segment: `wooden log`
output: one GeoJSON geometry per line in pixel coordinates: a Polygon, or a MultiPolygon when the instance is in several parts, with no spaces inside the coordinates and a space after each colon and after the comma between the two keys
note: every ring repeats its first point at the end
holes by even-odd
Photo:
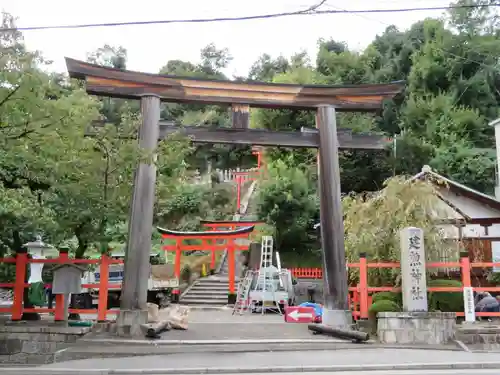
{"type": "Polygon", "coordinates": [[[351,340],[354,342],[358,343],[367,341],[369,338],[369,334],[365,332],[356,331],[352,330],[346,330],[335,328],[330,327],[320,324],[309,324],[308,329],[314,333],[321,334],[325,334],[334,337],[346,340],[351,340]]]}
{"type": "Polygon", "coordinates": [[[145,336],[148,338],[159,338],[159,336],[162,332],[171,330],[171,325],[169,320],[163,320],[158,322],[145,324],[141,325],[141,329],[145,332],[145,336]]]}

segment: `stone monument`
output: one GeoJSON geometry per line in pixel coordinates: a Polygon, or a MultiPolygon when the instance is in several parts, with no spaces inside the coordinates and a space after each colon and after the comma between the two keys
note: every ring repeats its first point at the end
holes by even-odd
{"type": "Polygon", "coordinates": [[[409,312],[424,311],[428,311],[427,294],[426,269],[426,260],[423,233],[423,229],[412,227],[403,229],[400,233],[401,249],[401,268],[402,286],[403,310],[409,312]]]}
{"type": "Polygon", "coordinates": [[[402,282],[403,312],[384,312],[378,313],[377,333],[380,341],[384,343],[397,344],[443,344],[453,339],[455,328],[455,312],[428,312],[426,262],[423,229],[408,226],[400,232],[401,250],[401,272],[402,282]]]}

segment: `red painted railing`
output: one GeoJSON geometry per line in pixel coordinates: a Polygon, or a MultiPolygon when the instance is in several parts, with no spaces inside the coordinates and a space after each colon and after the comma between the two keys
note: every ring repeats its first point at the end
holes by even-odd
{"type": "Polygon", "coordinates": [[[323,275],[322,269],[320,268],[291,268],[290,271],[295,278],[314,279],[322,279],[323,275]]]}
{"type": "MultiPolygon", "coordinates": [[[[0,307],[0,313],[11,313],[11,320],[20,320],[23,313],[54,313],[54,321],[62,321],[66,320],[64,316],[64,306],[63,295],[55,295],[55,308],[33,307],[35,308],[24,308],[23,303],[24,292],[31,285],[25,282],[26,270],[27,265],[31,263],[77,264],[98,264],[100,268],[100,283],[82,284],[82,287],[87,288],[99,289],[98,305],[98,309],[69,309],[69,313],[90,314],[97,314],[97,321],[106,321],[107,314],[116,314],[120,310],[108,310],[108,289],[120,287],[120,284],[109,284],[109,265],[123,263],[123,261],[112,259],[106,255],[102,255],[101,259],[71,259],[66,252],[60,252],[58,258],[52,259],[30,259],[27,253],[18,253],[15,257],[9,258],[0,258],[0,263],[14,263],[16,267],[15,282],[11,283],[0,283],[0,288],[6,288],[13,289],[13,302],[11,307],[0,307]]],[[[51,287],[51,284],[46,285],[51,287]]]]}
{"type": "MultiPolygon", "coordinates": [[[[359,269],[359,281],[358,285],[349,287],[349,301],[354,319],[364,319],[368,318],[368,313],[371,303],[373,294],[379,292],[400,292],[402,288],[391,286],[368,286],[368,268],[400,268],[400,262],[390,262],[368,263],[366,258],[360,258],[359,263],[348,263],[346,267],[351,268],[359,269]]],[[[462,287],[427,287],[428,292],[462,292],[464,287],[472,287],[471,280],[471,268],[483,268],[500,267],[500,262],[477,262],[471,263],[468,257],[462,257],[459,262],[435,262],[426,264],[426,268],[430,269],[441,268],[460,268],[462,287]]],[[[293,276],[297,278],[316,279],[321,279],[323,275],[321,268],[292,268],[291,271],[293,276]]],[[[474,291],[479,292],[500,292],[500,287],[474,287],[474,291]]],[[[500,312],[482,312],[475,315],[478,316],[495,316],[500,317],[500,312]]],[[[464,316],[464,312],[456,312],[457,316],[464,316]]]]}

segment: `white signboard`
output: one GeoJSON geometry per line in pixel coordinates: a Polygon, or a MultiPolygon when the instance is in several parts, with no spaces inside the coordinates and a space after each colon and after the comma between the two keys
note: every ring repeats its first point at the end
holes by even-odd
{"type": "MultiPolygon", "coordinates": [[[[492,261],[494,263],[500,263],[500,241],[491,241],[492,261]]],[[[500,271],[500,267],[498,266],[492,268],[492,272],[497,273],[499,273],[500,271]]]]}
{"type": "Polygon", "coordinates": [[[403,305],[404,311],[412,312],[413,311],[428,311],[426,276],[426,259],[425,255],[423,229],[410,227],[402,230],[400,234],[401,244],[401,266],[403,305]]]}
{"type": "Polygon", "coordinates": [[[163,280],[154,280],[150,278],[148,281],[148,289],[152,290],[156,289],[171,288],[178,288],[179,286],[179,280],[176,278],[169,279],[163,280]]]}
{"type": "Polygon", "coordinates": [[[475,307],[473,289],[472,287],[464,287],[463,289],[464,307],[465,317],[465,321],[470,322],[475,322],[476,318],[475,313],[475,307]]]}

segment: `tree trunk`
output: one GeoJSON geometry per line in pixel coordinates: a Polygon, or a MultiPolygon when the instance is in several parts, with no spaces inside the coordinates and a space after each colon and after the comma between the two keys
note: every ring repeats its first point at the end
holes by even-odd
{"type": "MultiPolygon", "coordinates": [[[[85,252],[88,248],[89,244],[88,240],[86,240],[82,234],[83,234],[85,223],[83,223],[75,229],[75,236],[78,242],[78,246],[75,253],[75,258],[79,259],[83,258],[85,252]]],[[[78,308],[77,300],[77,296],[75,294],[71,294],[69,308],[78,308]]],[[[68,320],[81,320],[80,314],[76,313],[69,313],[68,320]]]]}

